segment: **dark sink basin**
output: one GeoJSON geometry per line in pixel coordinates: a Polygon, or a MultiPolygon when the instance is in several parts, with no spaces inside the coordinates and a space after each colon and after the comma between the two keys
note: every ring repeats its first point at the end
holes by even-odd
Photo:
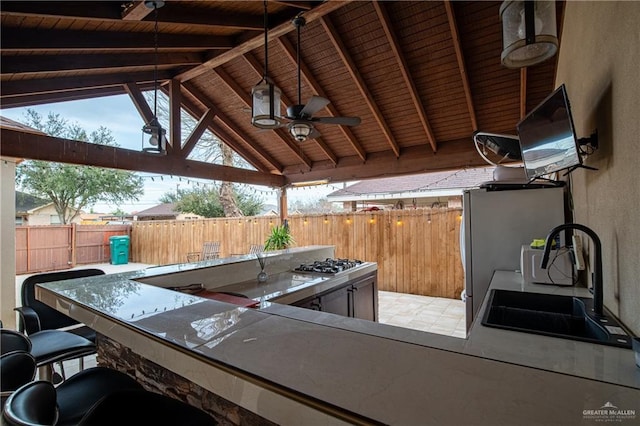
{"type": "Polygon", "coordinates": [[[486,326],[589,342],[627,348],[631,348],[631,337],[619,321],[608,312],[603,316],[596,316],[592,311],[592,299],[566,296],[493,289],[490,294],[487,308],[481,323],[486,326]]]}

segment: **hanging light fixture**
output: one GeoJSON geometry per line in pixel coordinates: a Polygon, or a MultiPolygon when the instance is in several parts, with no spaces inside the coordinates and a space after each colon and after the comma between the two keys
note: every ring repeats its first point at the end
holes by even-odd
{"type": "Polygon", "coordinates": [[[281,91],[268,76],[268,24],[267,1],[264,1],[264,38],[265,56],[264,73],[262,78],[252,90],[252,124],[256,127],[264,129],[275,129],[280,127],[283,122],[280,107],[281,91]]]}
{"type": "Polygon", "coordinates": [[[155,27],[154,28],[154,50],[155,54],[154,73],[154,109],[152,119],[142,127],[142,148],[143,152],[155,154],[166,154],[166,130],[160,124],[157,118],[157,102],[158,80],[158,8],[164,6],[164,0],[156,0],[154,1],[145,1],[145,6],[154,10],[155,27]]]}
{"type": "Polygon", "coordinates": [[[500,7],[500,17],[502,22],[503,38],[503,50],[501,56],[501,63],[508,68],[519,68],[531,66],[542,62],[551,57],[557,52],[558,44],[556,22],[556,9],[554,0],[535,1],[531,0],[505,0],[500,7]]]}

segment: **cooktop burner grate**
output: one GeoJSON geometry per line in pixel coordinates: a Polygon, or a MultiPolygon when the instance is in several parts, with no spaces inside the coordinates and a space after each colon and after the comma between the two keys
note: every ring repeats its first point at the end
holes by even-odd
{"type": "Polygon", "coordinates": [[[293,270],[293,271],[327,274],[335,274],[345,270],[353,268],[362,264],[362,260],[336,259],[328,258],[323,261],[315,261],[311,263],[302,264],[293,270]]]}

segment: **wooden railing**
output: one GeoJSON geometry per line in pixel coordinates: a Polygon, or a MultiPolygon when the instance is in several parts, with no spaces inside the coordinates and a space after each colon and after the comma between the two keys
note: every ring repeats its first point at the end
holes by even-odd
{"type": "MultiPolygon", "coordinates": [[[[336,245],[336,257],[378,262],[379,289],[414,294],[453,298],[459,298],[464,285],[464,278],[460,255],[459,240],[461,209],[434,208],[424,209],[292,216],[289,220],[289,225],[297,246],[316,245],[336,245]]],[[[222,218],[182,221],[154,221],[133,223],[131,239],[131,259],[136,262],[155,264],[183,263],[187,261],[187,253],[201,251],[204,241],[221,241],[220,257],[248,253],[251,244],[263,244],[269,234],[271,227],[279,223],[279,219],[274,217],[245,217],[241,218],[222,218]]]]}

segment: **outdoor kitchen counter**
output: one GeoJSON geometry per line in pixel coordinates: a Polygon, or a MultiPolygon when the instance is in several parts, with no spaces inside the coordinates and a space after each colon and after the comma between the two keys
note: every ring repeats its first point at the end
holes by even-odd
{"type": "MultiPolygon", "coordinates": [[[[518,365],[518,358],[498,360],[463,353],[481,351],[475,340],[455,339],[275,304],[260,310],[248,309],[172,291],[138,281],[185,271],[184,267],[174,265],[142,271],[39,285],[38,298],[155,363],[234,403],[278,424],[337,424],[341,423],[428,424],[470,424],[577,423],[584,420],[584,410],[600,409],[608,400],[622,409],[639,410],[640,391],[629,387],[518,365]]],[[[598,370],[603,351],[599,345],[590,345],[583,350],[591,351],[592,369],[598,370]]],[[[527,335],[521,339],[522,351],[538,349],[541,336],[527,335]]],[[[631,351],[627,350],[629,362],[633,363],[631,351]]],[[[511,340],[504,338],[504,344],[512,345],[511,340]]],[[[625,362],[620,368],[628,372],[625,362]]]]}

